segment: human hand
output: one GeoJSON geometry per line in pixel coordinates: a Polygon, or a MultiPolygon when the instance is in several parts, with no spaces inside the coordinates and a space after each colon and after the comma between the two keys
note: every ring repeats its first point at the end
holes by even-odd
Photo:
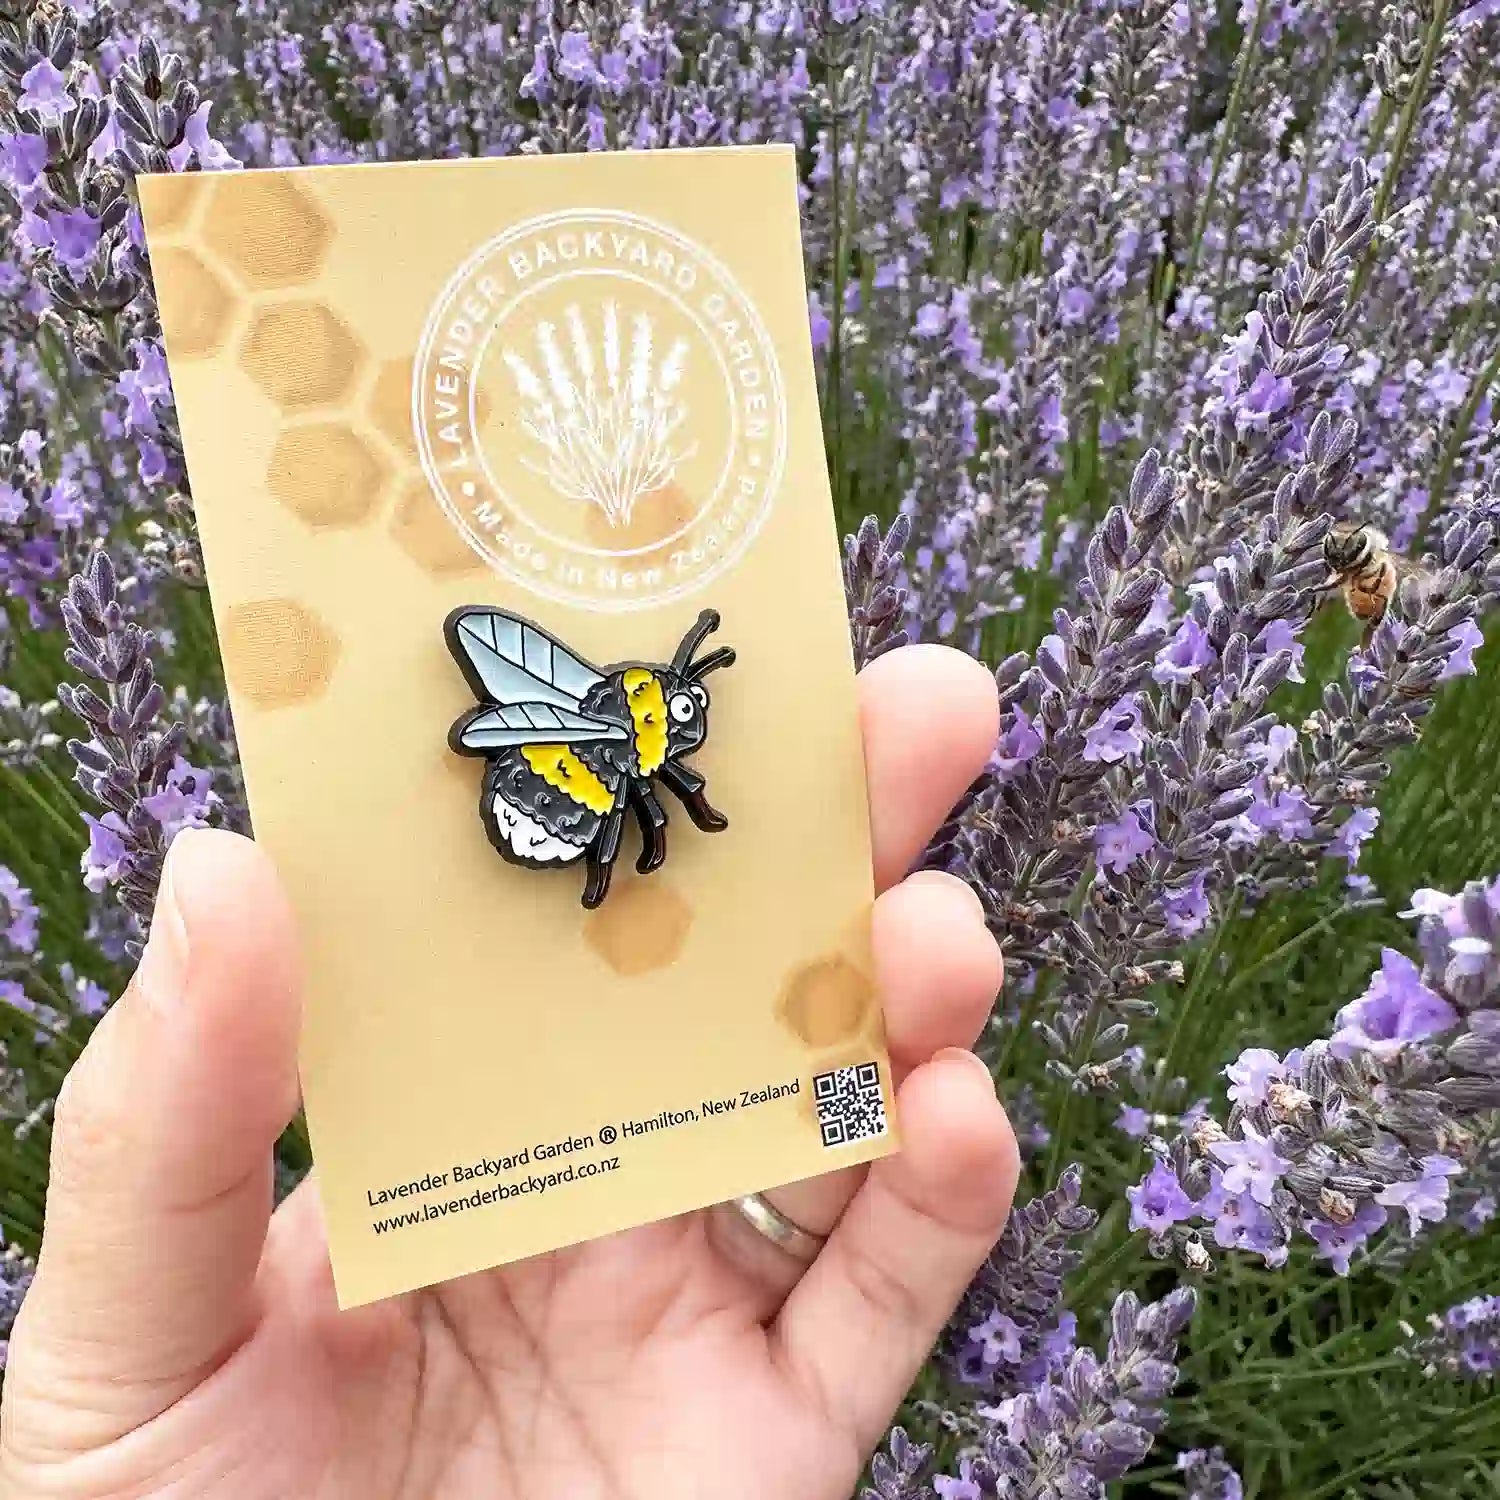
{"type": "Polygon", "coordinates": [[[880,659],[860,677],[879,897],[872,926],[905,1144],[899,1155],[766,1194],[790,1220],[831,1237],[807,1268],[722,1205],[341,1314],[337,1311],[317,1196],[306,1182],[272,1215],[271,1149],[296,1108],[299,977],[291,915],[266,855],[228,833],[187,833],[172,847],[149,948],[127,993],[103,1019],[58,1099],[45,1239],[34,1284],[13,1332],[0,1421],[0,1492],[9,1500],[428,1500],[844,1500],[971,1275],[1001,1232],[1018,1172],[1015,1143],[985,1068],[969,1053],[1001,982],[1001,961],[972,891],[946,874],[903,875],[989,754],[998,732],[994,682],[978,664],[940,647],[910,647],[880,659]]]}

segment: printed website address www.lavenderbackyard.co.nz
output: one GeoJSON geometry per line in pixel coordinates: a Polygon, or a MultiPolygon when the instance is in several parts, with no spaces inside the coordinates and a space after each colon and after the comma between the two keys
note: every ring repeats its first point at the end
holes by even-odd
{"type": "Polygon", "coordinates": [[[375,1235],[444,1218],[463,1211],[483,1207],[521,1195],[539,1195],[554,1187],[617,1170],[620,1164],[619,1157],[611,1156],[596,1162],[573,1163],[564,1169],[539,1176],[533,1173],[516,1182],[499,1184],[437,1203],[430,1203],[390,1218],[374,1221],[372,1225],[375,1235]]]}

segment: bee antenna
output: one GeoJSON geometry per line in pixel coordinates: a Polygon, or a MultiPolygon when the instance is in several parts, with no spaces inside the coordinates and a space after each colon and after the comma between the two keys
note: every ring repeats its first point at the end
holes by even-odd
{"type": "Polygon", "coordinates": [[[673,659],[672,665],[677,674],[686,674],[697,650],[706,637],[718,629],[721,617],[716,610],[707,609],[702,612],[693,626],[684,637],[673,659]]]}
{"type": "Polygon", "coordinates": [[[733,665],[737,655],[732,647],[720,647],[702,659],[689,664],[684,674],[684,679],[691,682],[699,680],[713,671],[733,665]]]}

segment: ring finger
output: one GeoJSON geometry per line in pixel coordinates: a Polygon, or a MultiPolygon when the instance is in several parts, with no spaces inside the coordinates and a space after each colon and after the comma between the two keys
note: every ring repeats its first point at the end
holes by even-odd
{"type": "MultiPolygon", "coordinates": [[[[946,1048],[968,1048],[978,1036],[1001,983],[1001,959],[976,896],[961,880],[938,872],[921,872],[901,879],[962,793],[982,768],[994,744],[998,716],[993,679],[979,663],[941,647],[915,647],[892,653],[861,673],[860,688],[870,797],[875,876],[879,895],[872,916],[872,945],[896,1087],[911,1070],[946,1048]]],[[[710,1213],[709,1230],[722,1254],[764,1291],[764,1313],[770,1315],[806,1267],[808,1241],[792,1236],[792,1250],[776,1243],[776,1225],[762,1214],[759,1228],[729,1204],[710,1213]]],[[[852,1168],[769,1191],[762,1195],[783,1219],[820,1238],[831,1230],[863,1178],[865,1168],[852,1168]]]]}

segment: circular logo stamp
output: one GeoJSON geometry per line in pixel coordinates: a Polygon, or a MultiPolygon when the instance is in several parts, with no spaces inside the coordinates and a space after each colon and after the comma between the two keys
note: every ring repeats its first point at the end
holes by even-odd
{"type": "Polygon", "coordinates": [[[412,417],[424,471],[441,506],[470,544],[497,572],[550,599],[597,610],[639,609],[699,590],[736,561],[753,539],[776,498],[785,464],[786,410],[777,356],[758,314],[722,263],[679,234],[640,216],[612,211],[575,211],[526,221],[480,248],[448,283],[428,319],[415,363],[412,417]]]}

